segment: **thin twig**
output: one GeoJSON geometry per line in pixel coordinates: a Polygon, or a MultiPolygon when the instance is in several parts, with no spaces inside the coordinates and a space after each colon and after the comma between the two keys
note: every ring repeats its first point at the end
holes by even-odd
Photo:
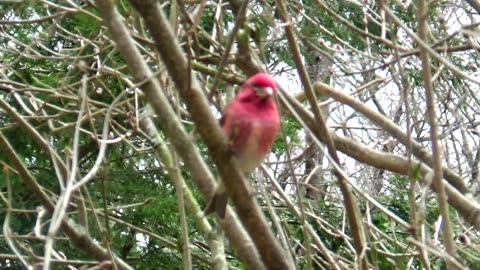
{"type": "MultiPolygon", "coordinates": [[[[435,109],[435,101],[433,85],[433,80],[431,72],[430,55],[425,46],[420,46],[420,58],[422,62],[422,72],[426,98],[428,119],[430,126],[430,133],[432,146],[433,166],[434,175],[433,176],[433,180],[436,184],[437,188],[436,193],[442,219],[443,223],[443,237],[447,253],[454,258],[456,254],[452,227],[449,215],[449,208],[445,188],[443,182],[442,151],[438,136],[438,132],[437,117],[435,109]]],[[[428,14],[426,0],[419,0],[417,15],[419,26],[419,37],[427,46],[428,26],[427,22],[428,14]]],[[[456,265],[449,260],[447,260],[447,269],[458,269],[456,265]]]]}

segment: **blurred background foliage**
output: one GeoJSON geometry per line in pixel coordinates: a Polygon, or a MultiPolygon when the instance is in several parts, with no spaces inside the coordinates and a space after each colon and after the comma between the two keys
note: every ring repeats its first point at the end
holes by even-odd
{"type": "MultiPolygon", "coordinates": [[[[69,164],[73,155],[77,155],[79,175],[85,175],[94,166],[107,109],[117,97],[110,123],[109,144],[100,172],[75,195],[67,208],[67,216],[101,245],[109,244],[112,252],[135,269],[179,269],[183,268],[182,241],[175,187],[163,164],[157,159],[148,139],[138,125],[138,115],[147,101],[135,86],[123,59],[102,23],[99,13],[91,1],[40,1],[1,1],[0,6],[0,97],[30,124],[49,144],[49,148],[69,164]],[[78,152],[72,153],[75,127],[81,103],[80,90],[83,86],[86,90],[87,111],[81,126],[78,152]],[[83,224],[77,211],[81,200],[86,206],[87,223],[83,224]]],[[[286,0],[307,67],[316,79],[344,89],[404,128],[409,118],[413,137],[430,149],[421,67],[416,44],[400,25],[394,23],[373,1],[356,1],[286,0]],[[355,90],[378,77],[383,82],[361,91],[355,90]]],[[[364,191],[406,223],[421,223],[423,242],[429,248],[412,245],[413,234],[366,201],[360,198],[360,206],[367,235],[368,249],[365,254],[373,269],[446,269],[440,233],[436,227],[440,214],[435,193],[417,183],[419,177],[409,177],[366,165],[361,161],[342,155],[342,167],[364,191]],[[425,265],[419,254],[425,248],[430,265],[425,265]]],[[[305,139],[308,134],[293,115],[283,115],[282,135],[277,138],[267,164],[286,192],[308,211],[307,221],[344,269],[355,269],[357,263],[339,189],[326,159],[315,155],[320,151],[305,139]],[[311,172],[305,169],[306,163],[314,158],[318,172],[314,185],[317,198],[305,197],[306,180],[311,172]],[[301,181],[299,186],[294,186],[293,175],[301,181]],[[301,188],[299,198],[295,190],[301,188]]],[[[171,21],[183,48],[190,56],[195,73],[201,82],[216,114],[220,115],[218,104],[226,104],[227,92],[239,87],[230,80],[221,81],[218,94],[209,92],[214,76],[208,68],[216,72],[235,21],[229,2],[207,1],[162,1],[161,5],[171,21]],[[186,34],[183,8],[198,21],[198,28],[186,34]]],[[[440,128],[446,164],[461,175],[470,186],[472,194],[478,194],[478,179],[474,178],[478,158],[478,85],[461,76],[432,59],[440,128]]],[[[463,1],[437,1],[427,6],[431,44],[459,70],[474,76],[478,75],[478,12],[463,1]]],[[[0,214],[2,225],[7,222],[7,196],[11,195],[11,217],[8,223],[21,254],[32,263],[44,255],[44,240],[33,232],[37,227],[44,236],[49,227],[49,215],[40,217],[41,203],[16,173],[6,155],[0,150],[2,204],[0,214]]],[[[250,1],[247,22],[251,30],[250,44],[269,71],[291,94],[301,100],[302,89],[274,1],[250,1]]],[[[0,108],[0,130],[42,188],[55,203],[63,185],[50,153],[41,148],[4,108],[0,108]]],[[[335,131],[371,148],[401,156],[408,156],[407,149],[355,111],[339,103],[328,101],[328,124],[335,131]]],[[[206,160],[209,160],[205,147],[196,137],[195,128],[164,69],[139,16],[126,0],[120,0],[117,7],[143,55],[162,83],[162,87],[206,160]]],[[[331,269],[318,249],[308,250],[304,247],[312,242],[305,237],[305,227],[273,190],[260,172],[252,180],[253,185],[265,185],[288,241],[298,269],[331,269]]],[[[478,233],[451,208],[450,212],[458,253],[457,261],[471,269],[479,269],[478,233]]],[[[70,243],[62,232],[57,235],[55,250],[72,263],[54,264],[53,269],[87,269],[101,263],[70,243]]],[[[193,269],[210,269],[210,251],[189,212],[188,234],[193,256],[193,269]]],[[[384,2],[407,28],[417,32],[416,2],[384,2]]],[[[23,269],[5,238],[4,233],[0,238],[0,269],[23,269]]],[[[231,58],[222,72],[240,81],[245,77],[235,64],[235,43],[231,58]]],[[[227,243],[225,251],[229,269],[247,269],[227,243]]],[[[188,187],[202,208],[206,202],[186,171],[181,171],[188,187]]],[[[263,193],[257,192],[258,199],[270,222],[271,217],[263,193]]]]}

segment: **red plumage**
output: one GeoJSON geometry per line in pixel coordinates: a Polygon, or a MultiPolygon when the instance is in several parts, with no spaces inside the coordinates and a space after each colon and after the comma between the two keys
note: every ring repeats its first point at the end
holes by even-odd
{"type": "MultiPolygon", "coordinates": [[[[243,84],[234,100],[227,105],[224,111],[221,124],[225,133],[230,139],[232,149],[240,169],[245,173],[249,173],[255,170],[262,162],[270,150],[276,135],[280,128],[280,119],[273,96],[276,89],[275,82],[271,76],[265,73],[258,73],[251,77],[243,84]]],[[[224,218],[227,201],[226,193],[223,188],[219,188],[215,195],[210,202],[205,211],[205,214],[218,213],[220,217],[224,218]]]]}

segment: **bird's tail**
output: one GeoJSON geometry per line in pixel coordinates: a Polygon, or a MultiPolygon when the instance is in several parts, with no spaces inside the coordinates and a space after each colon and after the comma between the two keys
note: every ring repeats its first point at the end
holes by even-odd
{"type": "Polygon", "coordinates": [[[205,216],[206,215],[210,215],[214,213],[218,213],[217,214],[221,219],[225,219],[226,209],[228,200],[228,196],[226,192],[222,191],[223,192],[218,192],[214,194],[214,195],[207,205],[207,206],[204,211],[205,216]]]}

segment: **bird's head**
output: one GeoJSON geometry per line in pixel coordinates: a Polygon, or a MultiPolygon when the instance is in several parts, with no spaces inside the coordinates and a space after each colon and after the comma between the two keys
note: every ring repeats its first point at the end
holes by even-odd
{"type": "Polygon", "coordinates": [[[261,99],[265,99],[269,97],[273,96],[276,90],[276,85],[274,80],[269,74],[265,73],[257,73],[249,78],[242,86],[243,89],[249,89],[254,90],[257,96],[261,99]]]}

